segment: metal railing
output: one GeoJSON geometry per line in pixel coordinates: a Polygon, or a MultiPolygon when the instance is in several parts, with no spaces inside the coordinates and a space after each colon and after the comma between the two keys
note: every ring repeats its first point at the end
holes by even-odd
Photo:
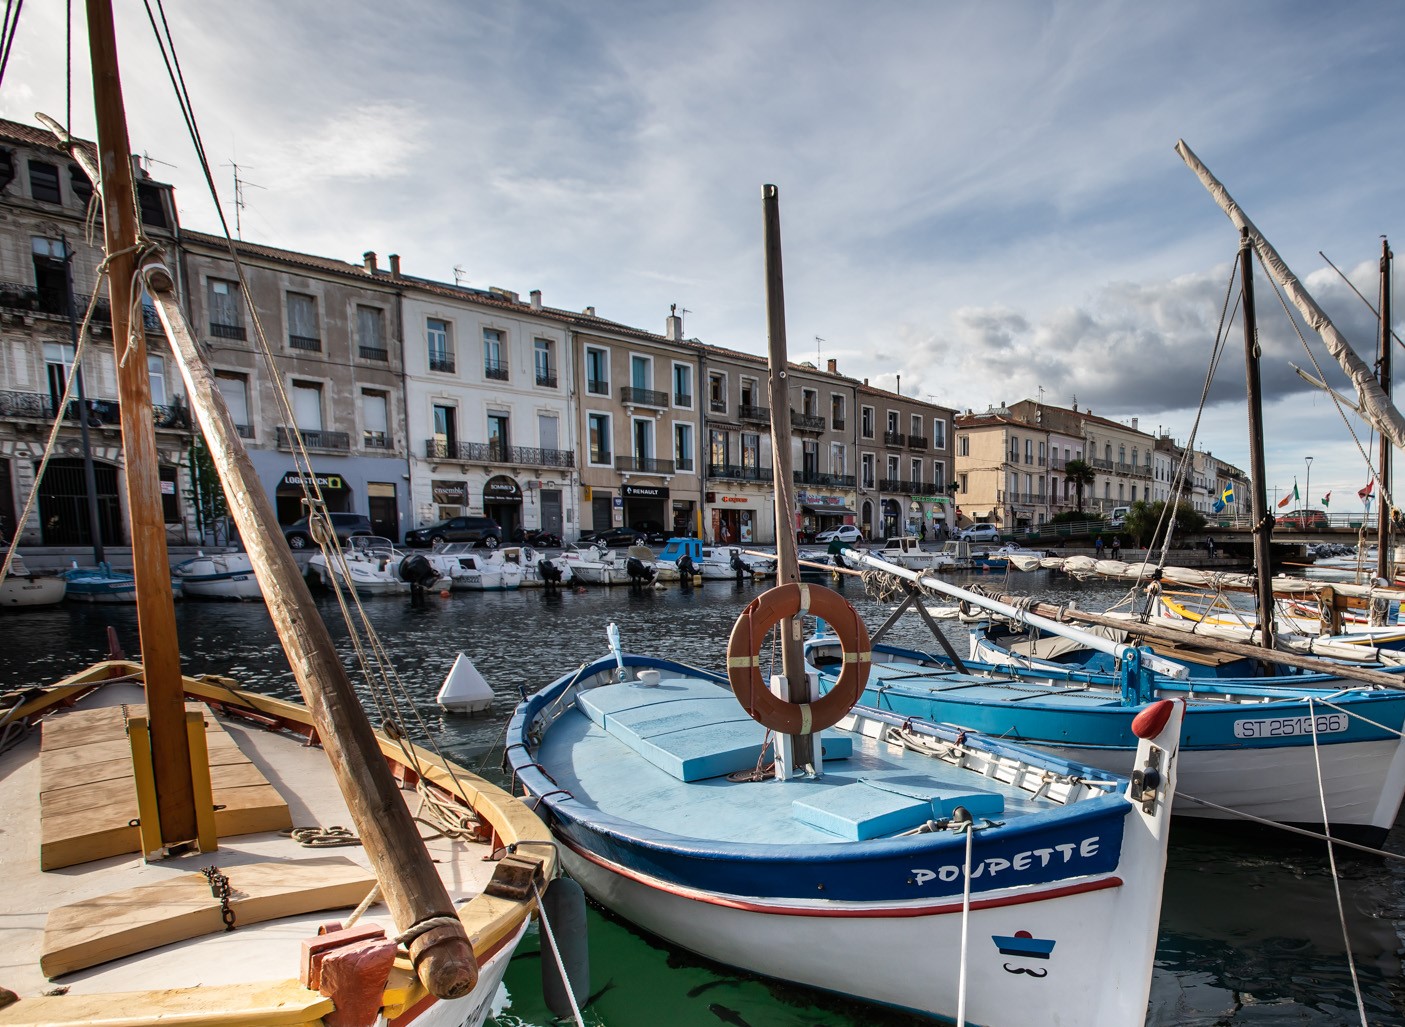
{"type": "Polygon", "coordinates": [[[383,362],[389,362],[389,353],[387,349],[362,345],[359,348],[359,354],[362,359],[383,362]]]}
{"type": "Polygon", "coordinates": [[[710,411],[716,413],[727,413],[727,402],[725,398],[711,398],[709,404],[710,411]]]}
{"type": "Polygon", "coordinates": [[[621,389],[621,401],[626,404],[664,408],[668,406],[669,398],[667,393],[660,391],[638,387],[629,386],[621,389]]]}
{"type": "Polygon", "coordinates": [[[656,474],[666,475],[676,473],[675,462],[671,460],[664,460],[646,457],[630,456],[621,456],[616,459],[616,469],[621,472],[656,474]]]}
{"type": "Polygon", "coordinates": [[[322,347],[320,337],[310,337],[290,334],[289,339],[290,348],[307,351],[321,351],[322,347]]]}
{"type": "Polygon", "coordinates": [[[710,464],[707,469],[707,478],[770,482],[773,478],[773,470],[769,467],[723,464],[710,464]]]}
{"type": "Polygon", "coordinates": [[[897,479],[879,479],[878,486],[880,492],[910,494],[925,494],[929,490],[937,490],[935,485],[925,485],[919,480],[897,479]]]}
{"type": "Polygon", "coordinates": [[[363,430],[362,443],[363,448],[367,449],[390,450],[394,448],[393,439],[389,433],[377,431],[363,430]]]}
{"type": "Polygon", "coordinates": [[[587,380],[587,392],[594,395],[609,395],[610,390],[609,381],[605,379],[596,379],[592,378],[587,380]]]}
{"type": "Polygon", "coordinates": [[[674,391],[673,402],[676,407],[687,408],[692,408],[693,404],[693,398],[691,393],[682,393],[674,391]]]}
{"type": "Polygon", "coordinates": [[[244,340],[248,337],[246,330],[242,324],[227,324],[211,321],[209,327],[209,333],[212,337],[237,340],[244,340]]]}
{"type": "Polygon", "coordinates": [[[538,386],[550,388],[556,388],[558,384],[558,379],[556,374],[550,371],[537,370],[535,374],[535,381],[538,386]]]}
{"type": "Polygon", "coordinates": [[[790,415],[791,426],[798,431],[823,432],[826,428],[826,420],[823,416],[803,413],[791,410],[790,415]]]}
{"type": "Polygon", "coordinates": [[[856,488],[856,477],[852,475],[840,475],[804,470],[797,470],[793,472],[795,483],[834,488],[856,488]]]}
{"type": "Polygon", "coordinates": [[[884,444],[888,446],[904,446],[906,442],[906,437],[903,433],[891,431],[884,431],[883,436],[884,444]]]}
{"type": "MultiPolygon", "coordinates": [[[[316,449],[346,451],[350,450],[350,436],[345,432],[318,430],[298,429],[304,446],[309,449],[316,449]]],[[[291,435],[287,428],[280,425],[277,429],[277,445],[279,449],[291,449],[291,435]]]]}
{"type": "Polygon", "coordinates": [[[831,418],[830,426],[832,431],[843,431],[846,427],[846,420],[841,417],[839,418],[831,418]]]}
{"type": "Polygon", "coordinates": [[[505,381],[509,381],[509,369],[507,364],[499,362],[489,361],[485,361],[484,368],[484,372],[485,378],[493,380],[505,381]]]}
{"type": "Polygon", "coordinates": [[[431,438],[425,441],[426,456],[431,459],[450,460],[465,462],[527,466],[569,468],[575,465],[573,451],[532,447],[506,446],[493,442],[464,442],[431,438]]]}
{"type": "Polygon", "coordinates": [[[442,354],[436,354],[431,352],[428,359],[429,370],[437,372],[453,373],[455,370],[455,360],[452,355],[442,354]]]}
{"type": "Polygon", "coordinates": [[[929,447],[929,441],[926,437],[915,435],[909,435],[907,441],[908,448],[912,450],[927,450],[929,447]]]}
{"type": "Polygon", "coordinates": [[[744,421],[751,421],[769,424],[771,420],[771,412],[769,407],[745,404],[738,407],[739,418],[744,421]]]}

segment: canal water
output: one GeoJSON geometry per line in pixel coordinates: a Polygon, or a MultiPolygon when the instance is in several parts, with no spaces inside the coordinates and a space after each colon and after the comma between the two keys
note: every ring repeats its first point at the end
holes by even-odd
{"type": "MultiPolygon", "coordinates": [[[[1400,975],[1405,938],[1405,863],[1337,854],[1345,927],[1340,920],[1324,848],[1278,832],[1245,837],[1179,820],[1173,831],[1148,1025],[1340,1025],[1361,1023],[1346,954],[1353,953],[1368,1024],[1405,1026],[1405,984],[1400,975]]],[[[626,649],[658,653],[720,671],[726,637],[740,608],[765,586],[713,582],[696,591],[619,589],[547,595],[538,590],[431,597],[425,609],[413,610],[405,598],[365,602],[390,657],[444,751],[469,767],[495,777],[501,762],[504,726],[519,696],[605,652],[607,623],[619,624],[626,649]],[[469,655],[497,693],[492,710],[473,719],[442,714],[432,700],[459,651],[469,655]]],[[[899,1013],[737,973],[666,945],[595,909],[590,914],[591,1001],[585,1011],[586,1023],[622,1027],[910,1025],[924,1022],[899,1013]]],[[[53,609],[0,613],[0,687],[49,682],[105,655],[110,624],[131,653],[139,648],[133,608],[64,603],[53,609]]],[[[296,687],[262,604],[179,603],[177,617],[186,672],[227,674],[252,689],[296,699],[296,687]]],[[[547,1027],[555,1021],[540,999],[541,948],[535,932],[526,939],[507,976],[498,1027],[547,1027]]],[[[1039,572],[1010,577],[1008,588],[1088,609],[1104,609],[1125,595],[1125,589],[1039,572]]],[[[872,629],[882,622],[893,605],[867,598],[856,581],[841,583],[872,629]]],[[[933,644],[927,627],[907,616],[888,638],[924,647],[933,644]]],[[[349,664],[353,653],[333,600],[318,601],[349,664]]],[[[1385,847],[1405,854],[1405,825],[1398,822],[1385,847]]],[[[1006,579],[988,576],[968,579],[1004,587],[1006,579]]],[[[955,624],[949,626],[954,643],[965,652],[955,624]]],[[[931,972],[956,974],[956,967],[932,967],[931,972]]]]}

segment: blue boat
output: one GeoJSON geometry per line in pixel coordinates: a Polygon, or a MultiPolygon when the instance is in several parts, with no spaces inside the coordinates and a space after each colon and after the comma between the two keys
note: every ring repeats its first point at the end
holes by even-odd
{"type": "Polygon", "coordinates": [[[67,583],[65,597],[80,601],[99,603],[136,603],[136,583],[132,574],[113,570],[108,563],[104,562],[95,567],[79,568],[76,563],[63,575],[67,583]]]}

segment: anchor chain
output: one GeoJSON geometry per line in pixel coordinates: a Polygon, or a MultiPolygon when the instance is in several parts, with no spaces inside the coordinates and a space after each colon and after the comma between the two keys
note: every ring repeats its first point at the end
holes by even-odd
{"type": "Polygon", "coordinates": [[[225,931],[233,931],[235,927],[235,914],[230,905],[231,886],[228,877],[221,872],[217,866],[212,865],[200,871],[206,878],[209,883],[212,895],[220,900],[221,908],[221,918],[225,925],[225,931]]]}

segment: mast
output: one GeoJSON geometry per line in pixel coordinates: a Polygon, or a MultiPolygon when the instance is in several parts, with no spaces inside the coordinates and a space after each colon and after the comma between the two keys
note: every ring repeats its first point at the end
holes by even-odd
{"type": "MultiPolygon", "coordinates": [[[[80,364],[74,368],[74,382],[78,396],[80,434],[87,501],[86,505],[95,563],[100,566],[106,560],[98,507],[95,469],[92,456],[88,414],[88,407],[82,368],[80,364]]],[[[74,350],[74,361],[78,363],[78,323],[75,304],[75,292],[72,266],[74,253],[65,236],[60,235],[65,254],[66,303],[71,343],[74,350]]],[[[56,415],[61,416],[62,412],[56,410],[56,415]]]]}
{"type": "MultiPolygon", "coordinates": [[[[1379,441],[1378,547],[1377,577],[1388,582],[1392,580],[1391,570],[1392,523],[1389,516],[1391,508],[1391,474],[1393,453],[1389,439],[1382,435],[1379,441]]],[[[1387,239],[1383,238],[1380,261],[1379,342],[1379,380],[1381,389],[1388,399],[1391,392],[1391,341],[1390,275],[1392,256],[1387,239]]]]}
{"type": "Polygon", "coordinates": [[[92,65],[105,248],[108,258],[108,285],[116,363],[137,608],[161,838],[167,848],[196,839],[197,828],[171,578],[159,488],[159,458],[156,446],[144,328],[129,322],[134,297],[132,283],[141,243],[112,14],[107,0],[87,0],[87,14],[92,65]]]}
{"type": "Polygon", "coordinates": [[[1249,439],[1251,460],[1253,537],[1258,599],[1257,613],[1264,649],[1274,649],[1274,598],[1272,589],[1271,552],[1271,539],[1274,520],[1267,510],[1266,479],[1262,418],[1262,399],[1253,279],[1253,250],[1248,229],[1241,230],[1240,260],[1244,318],[1247,393],[1249,412],[1249,439]]]}
{"type": "MultiPolygon", "coordinates": [[[[788,369],[778,191],[776,185],[763,185],[764,246],[768,329],[768,392],[770,405],[777,557],[777,585],[799,584],[799,565],[795,534],[788,369]]],[[[805,672],[800,616],[780,621],[782,664],[786,686],[786,700],[794,704],[810,703],[808,678],[805,672]]],[[[792,758],[787,762],[778,760],[778,767],[815,766],[812,734],[785,735],[792,758]]]]}

